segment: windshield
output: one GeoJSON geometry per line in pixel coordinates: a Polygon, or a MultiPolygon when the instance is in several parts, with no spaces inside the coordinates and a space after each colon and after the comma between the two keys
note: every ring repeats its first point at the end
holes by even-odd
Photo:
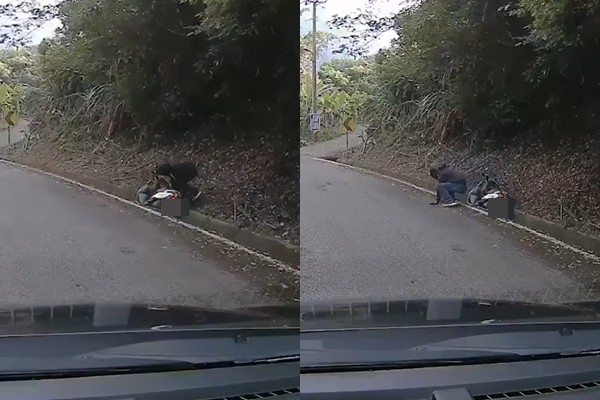
{"type": "Polygon", "coordinates": [[[301,18],[301,243],[302,361],[307,366],[462,358],[547,353],[600,348],[596,333],[598,318],[600,247],[600,147],[597,112],[600,56],[597,38],[600,9],[596,1],[559,1],[551,3],[524,0],[488,1],[427,0],[395,2],[330,0],[304,9],[301,18]],[[568,323],[574,336],[558,334],[568,323]],[[519,330],[533,324],[544,326],[524,333],[519,330]],[[512,345],[500,347],[504,333],[512,345]],[[555,335],[556,342],[546,342],[545,335],[555,335]]]}
{"type": "MultiPolygon", "coordinates": [[[[596,0],[496,0],[309,0],[291,1],[255,0],[0,0],[0,181],[5,188],[0,197],[0,346],[0,389],[3,381],[206,370],[214,387],[224,375],[232,379],[225,392],[197,394],[195,398],[261,398],[299,394],[298,365],[308,372],[338,372],[570,359],[600,356],[600,161],[599,110],[600,64],[600,6],[596,0]],[[268,385],[245,390],[244,376],[260,376],[268,385]]],[[[108,398],[125,398],[124,393],[104,393],[108,398]]]]}
{"type": "Polygon", "coordinates": [[[144,365],[160,370],[161,362],[174,363],[177,369],[298,362],[299,286],[299,153],[296,107],[297,95],[296,53],[298,10],[295,3],[259,0],[249,7],[235,1],[62,0],[4,1],[0,2],[0,182],[4,188],[0,201],[0,348],[0,383],[9,376],[34,377],[45,371],[133,371],[144,365]]]}

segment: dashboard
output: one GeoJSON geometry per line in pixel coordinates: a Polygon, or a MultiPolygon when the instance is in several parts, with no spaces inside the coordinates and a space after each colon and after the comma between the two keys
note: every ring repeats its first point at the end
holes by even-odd
{"type": "Polygon", "coordinates": [[[0,391],[2,399],[53,400],[59,399],[80,400],[92,399],[97,400],[151,400],[165,399],[198,400],[205,399],[236,400],[253,399],[296,400],[300,399],[299,388],[299,362],[264,365],[159,373],[112,375],[62,379],[43,379],[33,382],[29,380],[0,382],[0,391]]]}
{"type": "Polygon", "coordinates": [[[401,399],[406,400],[483,400],[502,399],[549,400],[578,400],[600,398],[600,356],[581,357],[494,364],[388,370],[323,373],[301,373],[300,386],[303,400],[401,399]]]}

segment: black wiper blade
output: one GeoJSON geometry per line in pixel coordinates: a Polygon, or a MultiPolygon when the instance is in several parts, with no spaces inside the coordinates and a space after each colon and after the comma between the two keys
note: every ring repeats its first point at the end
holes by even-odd
{"type": "Polygon", "coordinates": [[[592,349],[587,349],[568,351],[561,351],[559,354],[564,357],[577,356],[587,356],[600,355],[600,349],[594,349],[596,348],[592,349]]]}
{"type": "Polygon", "coordinates": [[[578,352],[564,352],[540,354],[522,355],[513,353],[502,355],[497,354],[486,356],[441,359],[407,360],[378,362],[358,363],[312,365],[302,366],[300,368],[301,373],[322,373],[341,372],[402,369],[424,368],[445,366],[464,365],[492,364],[496,363],[519,362],[542,360],[600,355],[600,351],[582,351],[578,352]]]}
{"type": "MultiPolygon", "coordinates": [[[[175,362],[160,362],[153,364],[135,365],[114,367],[82,368],[43,370],[19,371],[4,371],[0,373],[0,381],[12,381],[38,379],[56,379],[75,378],[96,376],[117,375],[150,373],[184,371],[199,369],[199,365],[181,361],[175,362]]],[[[203,368],[213,368],[216,366],[210,366],[204,365],[203,368]]]]}
{"type": "Polygon", "coordinates": [[[247,361],[236,361],[236,365],[250,365],[269,364],[273,363],[292,362],[300,361],[300,354],[294,354],[292,355],[275,357],[258,359],[247,361]]]}
{"type": "Polygon", "coordinates": [[[202,362],[194,362],[182,360],[163,360],[139,358],[132,357],[123,359],[104,359],[105,364],[97,366],[90,365],[96,360],[63,360],[68,363],[61,367],[60,362],[51,369],[41,369],[35,368],[19,370],[8,370],[0,371],[0,381],[9,381],[39,379],[57,379],[113,375],[138,374],[184,371],[225,368],[230,368],[242,366],[280,363],[297,362],[301,359],[298,353],[293,355],[259,359],[214,361],[202,362]],[[83,361],[82,366],[78,366],[83,361]]]}
{"type": "Polygon", "coordinates": [[[329,373],[342,372],[365,371],[399,369],[406,369],[421,368],[445,366],[458,365],[465,363],[460,360],[419,360],[417,361],[405,361],[372,363],[342,364],[318,365],[300,366],[300,373],[329,373]]]}

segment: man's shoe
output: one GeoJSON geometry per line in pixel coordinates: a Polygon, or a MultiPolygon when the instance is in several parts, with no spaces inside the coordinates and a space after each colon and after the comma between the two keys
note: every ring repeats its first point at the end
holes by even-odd
{"type": "Polygon", "coordinates": [[[452,202],[444,203],[443,202],[442,207],[451,207],[459,205],[460,204],[456,201],[450,201],[452,202]]]}

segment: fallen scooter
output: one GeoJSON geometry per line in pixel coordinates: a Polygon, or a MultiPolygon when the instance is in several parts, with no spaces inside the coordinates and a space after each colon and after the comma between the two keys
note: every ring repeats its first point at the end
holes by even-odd
{"type": "MultiPolygon", "coordinates": [[[[180,191],[173,189],[172,178],[168,176],[158,175],[139,188],[136,194],[136,203],[145,206],[157,209],[160,207],[160,201],[164,199],[179,199],[183,198],[182,194],[180,191]]],[[[190,203],[195,206],[202,206],[204,203],[204,195],[202,191],[198,191],[190,200],[190,203]]]]}
{"type": "Polygon", "coordinates": [[[484,179],[473,188],[469,192],[467,196],[467,204],[479,208],[486,210],[489,200],[495,198],[506,197],[507,195],[500,187],[496,180],[491,178],[487,174],[482,174],[484,179]]]}
{"type": "Polygon", "coordinates": [[[153,208],[158,208],[161,200],[168,199],[180,199],[181,195],[179,191],[168,189],[167,190],[163,190],[156,193],[144,202],[144,206],[149,206],[153,208]]]}

